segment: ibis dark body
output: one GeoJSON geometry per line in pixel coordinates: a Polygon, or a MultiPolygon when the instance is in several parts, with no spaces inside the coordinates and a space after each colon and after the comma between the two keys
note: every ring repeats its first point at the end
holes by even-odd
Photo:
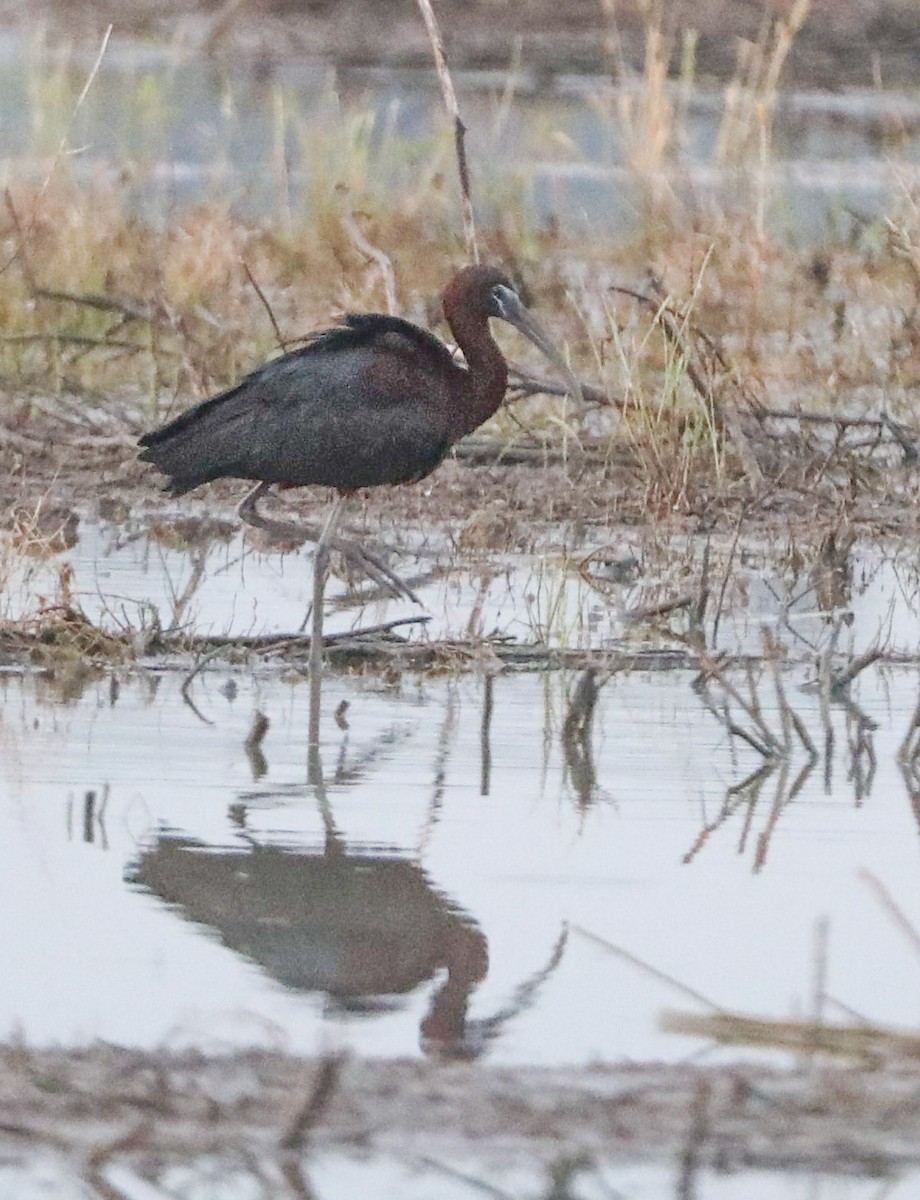
{"type": "Polygon", "coordinates": [[[326,485],[347,493],[361,488],[417,481],[433,471],[452,445],[491,416],[503,402],[507,384],[507,365],[489,330],[489,318],[501,318],[517,326],[557,364],[562,360],[519,300],[509,279],[496,267],[477,265],[458,272],[441,294],[445,316],[467,365],[456,362],[447,347],[429,332],[403,319],[383,314],[347,314],[340,325],[314,334],[303,347],[265,363],[233,388],[202,403],[141,439],[142,457],[167,474],[169,491],[178,496],[212,480],[228,477],[289,486],[326,485]]]}

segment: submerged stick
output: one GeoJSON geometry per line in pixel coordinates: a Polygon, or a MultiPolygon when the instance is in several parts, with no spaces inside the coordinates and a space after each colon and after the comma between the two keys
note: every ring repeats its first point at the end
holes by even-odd
{"type": "Polygon", "coordinates": [[[191,698],[190,685],[196,677],[209,662],[214,659],[223,647],[216,646],[201,657],[192,669],[186,676],[180,688],[180,693],[184,702],[203,723],[210,724],[215,723],[202,714],[191,698]]]}
{"type": "Polygon", "coordinates": [[[310,1133],[324,1115],[337,1088],[344,1062],[344,1054],[334,1053],[326,1056],[320,1061],[318,1074],[310,1093],[297,1114],[279,1141],[280,1150],[290,1152],[298,1152],[303,1150],[310,1133]]]}
{"type": "Polygon", "coordinates": [[[643,958],[574,922],[570,927],[574,932],[593,944],[638,968],[651,977],[675,989],[695,1002],[710,1010],[711,1015],[717,1017],[727,1015],[725,1010],[713,1000],[670,974],[656,967],[643,958]]]}
{"type": "Polygon", "coordinates": [[[248,758],[254,779],[259,780],[268,771],[268,763],[262,748],[262,743],[270,725],[269,719],[260,711],[256,711],[248,734],[244,742],[244,749],[248,758]]]}
{"type": "Polygon", "coordinates": [[[589,736],[592,719],[599,692],[596,669],[588,666],[578,681],[563,724],[563,740],[576,738],[585,739],[589,736]]]}
{"type": "Polygon", "coordinates": [[[860,868],[857,873],[858,879],[874,891],[878,900],[899,929],[907,938],[916,954],[920,957],[920,932],[896,900],[889,889],[880,878],[867,868],[860,868]]]}

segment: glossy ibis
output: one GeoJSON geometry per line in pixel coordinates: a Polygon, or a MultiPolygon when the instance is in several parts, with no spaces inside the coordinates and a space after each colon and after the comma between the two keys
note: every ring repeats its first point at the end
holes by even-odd
{"type": "Polygon", "coordinates": [[[489,332],[489,318],[499,318],[518,328],[561,370],[577,398],[581,392],[561,356],[521,302],[509,278],[494,266],[474,265],[457,272],[442,293],[444,315],[467,364],[457,363],[446,346],[429,332],[401,318],[382,314],[346,314],[339,326],[312,334],[304,346],[265,363],[229,390],[207,400],[140,439],[141,459],[155,464],[169,477],[168,490],[178,496],[210,481],[227,477],[258,481],[238,508],[244,521],[281,533],[302,532],[316,540],[317,530],[297,529],[262,517],[255,503],[272,486],[327,485],[341,493],[319,541],[321,549],[336,548],[389,588],[408,593],[397,577],[365,548],[335,536],[345,498],[360,488],[417,481],[428,475],[447,454],[451,446],[494,414],[504,400],[508,371],[504,357],[489,332]]]}

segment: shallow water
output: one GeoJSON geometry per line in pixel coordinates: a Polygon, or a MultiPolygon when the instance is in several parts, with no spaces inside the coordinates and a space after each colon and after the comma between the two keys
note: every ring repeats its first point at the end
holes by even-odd
{"type": "MultiPolygon", "coordinates": [[[[209,726],[181,701],[178,673],[149,673],[79,682],[12,673],[0,677],[0,899],[6,915],[0,934],[0,1028],[35,1042],[105,1040],[149,1047],[195,1045],[214,1052],[251,1044],[311,1053],[338,1047],[373,1055],[437,1054],[507,1064],[571,1064],[696,1057],[706,1044],[661,1032],[662,1011],[702,1011],[689,989],[728,1009],[779,1018],[813,1013],[820,940],[827,939],[824,1019],[915,1026],[914,950],[861,874],[872,871],[914,922],[920,809],[894,762],[920,683],[915,669],[867,670],[854,696],[878,728],[869,734],[878,768],[870,787],[847,740],[854,727],[838,709],[830,773],[814,769],[793,800],[779,770],[755,789],[732,791],[759,762],[751,750],[733,750],[682,672],[618,675],[602,691],[589,758],[567,757],[559,732],[566,680],[562,674],[509,674],[492,682],[492,719],[484,734],[484,679],[404,678],[399,687],[334,675],[326,684],[321,787],[307,782],[305,685],[217,667],[196,682],[195,699],[209,726]],[[271,722],[260,754],[246,750],[245,739],[256,709],[271,722]],[[332,714],[345,699],[349,729],[341,729],[332,714]]],[[[469,1184],[422,1163],[384,1156],[362,1161],[327,1153],[310,1156],[307,1174],[318,1196],[443,1198],[468,1194],[469,1184]]],[[[703,1200],[821,1195],[826,1200],[877,1200],[879,1180],[701,1172],[694,1193],[703,1200]]],[[[677,1195],[678,1164],[623,1168],[598,1165],[578,1184],[581,1197],[677,1195]]],[[[165,1172],[157,1182],[186,1197],[257,1195],[248,1176],[204,1159],[165,1172]]],[[[0,1196],[85,1194],[69,1170],[29,1158],[0,1168],[0,1196]]],[[[541,1194],[545,1175],[495,1167],[487,1180],[515,1195],[541,1194]]],[[[105,1176],[128,1197],[149,1192],[128,1164],[112,1164],[105,1176]]],[[[795,706],[814,727],[816,701],[796,692],[797,671],[786,679],[795,706]]],[[[434,1156],[449,1167],[482,1179],[482,1167],[448,1152],[434,1156]]],[[[918,1180],[911,1172],[884,1194],[907,1197],[918,1180]]],[[[762,1057],[763,1052],[730,1050],[724,1058],[762,1057]]]]}
{"type": "MultiPolygon", "coordinates": [[[[331,578],[325,632],[341,634],[392,620],[418,620],[399,629],[401,637],[434,641],[499,639],[506,643],[580,650],[634,651],[683,646],[689,605],[700,593],[706,539],[648,546],[622,530],[594,541],[574,541],[571,530],[559,526],[531,554],[477,554],[451,548],[431,535],[416,558],[411,536],[385,535],[393,568],[414,585],[421,604],[377,598],[359,604],[346,579],[331,578]],[[641,619],[642,612],[677,599],[685,603],[669,616],[641,619]]],[[[231,520],[221,525],[218,536],[182,513],[128,526],[82,520],[76,545],[62,553],[36,557],[0,550],[0,619],[23,620],[62,600],[61,570],[65,571],[67,594],[92,621],[110,630],[181,629],[202,637],[249,637],[296,633],[304,628],[312,597],[312,558],[310,545],[289,553],[259,547],[231,520]],[[191,546],[175,544],[183,522],[192,528],[191,546]]],[[[878,644],[892,658],[920,655],[920,555],[912,546],[855,545],[832,564],[821,564],[813,550],[791,552],[783,539],[769,543],[752,542],[728,557],[726,541],[713,543],[708,573],[707,646],[711,650],[760,655],[765,627],[779,640],[791,661],[811,661],[832,641],[841,653],[859,654],[878,644]]],[[[316,508],[303,517],[321,523],[324,509],[316,508]]]]}
{"type": "MultiPolygon", "coordinates": [[[[433,1169],[424,1163],[377,1157],[371,1163],[320,1154],[312,1155],[307,1178],[317,1197],[361,1196],[399,1200],[468,1200],[477,1190],[472,1180],[480,1180],[510,1196],[544,1196],[551,1185],[546,1172],[492,1169],[485,1182],[478,1164],[443,1162],[446,1169],[433,1169]],[[467,1178],[450,1177],[449,1171],[466,1172],[467,1178]]],[[[916,1194],[917,1173],[910,1172],[897,1179],[877,1176],[868,1179],[842,1178],[816,1173],[794,1176],[779,1172],[701,1172],[693,1178],[693,1195],[699,1200],[844,1200],[906,1200],[916,1194]]],[[[654,1200],[681,1196],[677,1167],[669,1165],[616,1169],[592,1168],[581,1174],[575,1184],[578,1200],[654,1200]]],[[[264,1184],[243,1171],[236,1172],[206,1159],[159,1172],[158,1185],[170,1187],[170,1193],[192,1200],[245,1200],[266,1195],[264,1184]]],[[[87,1194],[71,1173],[50,1163],[21,1170],[0,1168],[0,1195],[14,1200],[41,1200],[50,1195],[68,1200],[87,1194]]],[[[144,1200],[162,1194],[127,1166],[117,1165],[105,1171],[105,1178],[125,1196],[144,1200]]]]}
{"type": "MultiPolygon", "coordinates": [[[[259,657],[246,666],[209,662],[182,696],[185,673],[154,662],[100,672],[74,661],[47,672],[0,672],[0,987],[0,1035],[22,1034],[31,1044],[103,1040],[145,1047],[197,1045],[211,1051],[255,1044],[310,1054],[341,1046],[367,1055],[434,1055],[512,1065],[764,1057],[766,1050],[723,1050],[662,1030],[662,1014],[718,1008],[771,1018],[808,1017],[914,1027],[913,947],[878,895],[877,879],[913,923],[920,838],[920,786],[897,762],[920,692],[917,665],[892,661],[863,670],[824,724],[813,659],[835,636],[839,652],[861,652],[879,640],[891,657],[917,655],[917,554],[858,545],[833,570],[749,544],[736,555],[717,628],[710,612],[706,634],[722,649],[757,653],[765,625],[786,649],[783,686],[819,750],[811,770],[801,749],[771,772],[704,707],[687,670],[620,672],[602,686],[589,744],[564,740],[561,732],[574,672],[327,674],[319,776],[307,764],[307,686],[303,671],[259,657]],[[269,721],[263,741],[246,745],[257,712],[269,721]]],[[[62,567],[74,602],[106,627],[177,624],[194,633],[294,632],[310,597],[309,556],[259,552],[232,530],[190,548],[171,548],[161,532],[83,521],[75,547],[43,559],[10,558],[2,615],[23,617],[58,599],[62,567]]],[[[657,552],[625,539],[610,548],[610,562],[633,563],[620,582],[581,576],[559,544],[488,569],[455,555],[446,573],[419,589],[431,625],[409,637],[468,637],[470,631],[589,649],[680,646],[681,624],[632,623],[629,611],[698,584],[693,547],[657,552]]],[[[427,1166],[379,1156],[365,1163],[328,1154],[310,1158],[310,1178],[319,1195],[461,1197],[470,1186],[427,1166]]],[[[704,1200],[820,1195],[828,1200],[876,1200],[879,1181],[701,1173],[695,1193],[704,1200]]],[[[677,1167],[601,1168],[582,1179],[578,1195],[649,1197],[674,1193],[677,1167]]],[[[83,1194],[67,1171],[31,1158],[0,1169],[0,1195],[83,1194]]],[[[344,629],[414,612],[412,604],[377,602],[331,612],[328,627],[344,629]]],[[[213,1163],[182,1169],[172,1183],[185,1196],[216,1195],[213,1163]]],[[[488,1179],[515,1194],[538,1194],[546,1179],[509,1170],[488,1179]]],[[[757,688],[765,722],[780,730],[775,692],[767,677],[757,688]]],[[[126,1195],[147,1194],[127,1165],[107,1173],[126,1195]]],[[[252,1187],[229,1176],[218,1194],[237,1200],[252,1187]]],[[[906,1176],[885,1195],[906,1195],[916,1176],[906,1176]]]]}
{"type": "MultiPolygon", "coordinates": [[[[858,873],[871,870],[911,915],[918,854],[918,819],[894,758],[917,699],[917,671],[891,667],[861,675],[853,697],[877,728],[869,734],[878,768],[869,786],[847,742],[858,730],[843,711],[834,714],[837,741],[828,772],[813,770],[792,803],[779,770],[754,791],[731,791],[761,764],[753,751],[733,749],[680,672],[617,675],[601,693],[591,758],[567,758],[559,734],[566,681],[561,674],[510,675],[493,681],[491,727],[483,734],[484,682],[481,678],[404,680],[398,688],[334,675],[326,686],[322,754],[324,788],[306,783],[306,688],[300,683],[221,669],[199,678],[194,699],[207,725],[182,701],[177,673],[148,674],[58,684],[41,676],[3,675],[0,901],[9,917],[0,936],[0,959],[17,967],[0,976],[0,1028],[39,1043],[101,1038],[128,1045],[266,1043],[309,1053],[331,1043],[378,1055],[437,1050],[516,1064],[681,1057],[697,1044],[658,1030],[662,1008],[699,1009],[686,993],[584,936],[581,930],[605,939],[728,1009],[780,1017],[810,1010],[816,928],[830,922],[829,992],[841,1003],[875,1021],[909,1026],[915,1017],[915,991],[903,984],[911,950],[858,873]],[[258,757],[244,747],[255,710],[271,722],[258,757]],[[347,701],[347,731],[332,716],[347,701]]],[[[816,729],[818,699],[796,692],[797,672],[786,679],[794,707],[816,729]]]]}

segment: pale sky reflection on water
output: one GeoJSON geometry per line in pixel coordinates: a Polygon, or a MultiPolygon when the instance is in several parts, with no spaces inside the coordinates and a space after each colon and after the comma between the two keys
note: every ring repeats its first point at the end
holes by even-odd
{"type": "MultiPolygon", "coordinates": [[[[323,751],[328,811],[305,782],[306,687],[217,668],[196,680],[195,702],[213,724],[205,726],[179,698],[179,674],[124,678],[114,701],[108,679],[89,682],[79,697],[62,702],[42,677],[3,676],[0,899],[8,916],[0,933],[0,957],[16,968],[0,974],[0,1028],[39,1042],[102,1039],[125,1044],[277,1045],[309,1053],[332,1043],[372,1054],[416,1054],[441,999],[455,1049],[512,1064],[681,1057],[699,1046],[658,1030],[661,1009],[696,1009],[682,992],[578,934],[583,927],[730,1010],[778,1018],[804,1014],[811,1003],[816,926],[829,920],[828,992],[872,1021],[908,1027],[915,1019],[914,961],[909,945],[858,874],[865,869],[877,875],[912,919],[920,832],[894,756],[916,701],[917,674],[908,668],[869,669],[858,681],[857,702],[873,720],[877,772],[869,795],[856,802],[840,712],[829,794],[819,767],[788,806],[774,804],[779,773],[767,780],[756,803],[741,802],[719,822],[727,790],[759,765],[753,750],[733,750],[691,689],[689,671],[616,676],[601,693],[593,740],[594,788],[579,796],[566,767],[558,732],[564,703],[562,674],[510,675],[495,680],[487,796],[482,794],[482,678],[405,678],[398,689],[335,675],[328,682],[323,751]],[[261,891],[262,919],[274,939],[268,952],[237,914],[219,852],[275,851],[315,889],[328,879],[329,820],[351,881],[374,889],[378,869],[408,880],[409,900],[388,901],[394,952],[423,964],[404,994],[386,996],[386,973],[372,1005],[278,983],[286,927],[261,891]],[[171,837],[181,841],[199,891],[161,896],[129,881],[142,854],[171,837]],[[243,745],[256,708],[272,723],[263,745],[268,771],[256,781],[243,745]],[[349,700],[347,735],[330,716],[341,699],[349,700]],[[448,982],[452,970],[460,993],[452,1010],[448,982]],[[442,954],[423,956],[442,937],[451,944],[442,954]],[[232,701],[220,690],[232,675],[238,690],[232,701]]],[[[327,918],[324,941],[308,929],[287,929],[301,958],[346,959],[369,930],[359,907],[327,918]]],[[[804,720],[816,722],[817,699],[798,692],[791,673],[786,686],[804,720]]]]}

